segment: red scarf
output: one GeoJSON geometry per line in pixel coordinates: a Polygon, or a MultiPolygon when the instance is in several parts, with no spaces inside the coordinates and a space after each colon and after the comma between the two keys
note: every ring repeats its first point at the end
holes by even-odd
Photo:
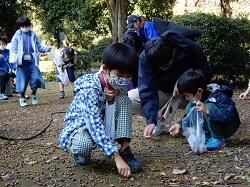
{"type": "Polygon", "coordinates": [[[100,78],[101,82],[103,85],[105,87],[109,90],[113,90],[115,89],[108,84],[106,82],[104,79],[104,75],[103,71],[100,75],[100,78]]]}

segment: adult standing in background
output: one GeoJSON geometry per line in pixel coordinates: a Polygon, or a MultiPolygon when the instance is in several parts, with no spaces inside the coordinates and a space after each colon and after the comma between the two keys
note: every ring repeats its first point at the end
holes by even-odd
{"type": "Polygon", "coordinates": [[[37,89],[40,88],[45,89],[45,85],[39,67],[39,52],[44,53],[48,52],[54,47],[50,46],[41,46],[40,41],[36,33],[30,29],[31,22],[26,16],[22,16],[17,19],[17,24],[19,28],[14,35],[11,41],[10,56],[10,60],[9,58],[10,63],[17,63],[16,82],[16,92],[20,92],[20,106],[24,106],[28,105],[25,97],[25,93],[29,82],[32,91],[31,96],[33,106],[34,105],[38,104],[37,89]]]}
{"type": "MultiPolygon", "coordinates": [[[[150,138],[154,135],[160,134],[163,129],[161,125],[157,126],[157,120],[158,110],[163,107],[172,96],[179,97],[178,90],[176,84],[181,74],[190,68],[196,69],[200,69],[203,73],[206,79],[207,83],[210,81],[212,74],[205,55],[203,52],[201,47],[195,42],[186,38],[180,34],[173,32],[169,30],[164,33],[160,37],[150,40],[146,45],[144,50],[139,57],[138,87],[138,89],[133,89],[128,92],[130,98],[133,104],[133,112],[139,114],[145,115],[146,119],[147,127],[145,128],[144,135],[145,138],[150,138]]],[[[184,97],[182,98],[183,104],[187,104],[184,97]]],[[[185,108],[185,106],[180,105],[179,107],[185,108]]]]}

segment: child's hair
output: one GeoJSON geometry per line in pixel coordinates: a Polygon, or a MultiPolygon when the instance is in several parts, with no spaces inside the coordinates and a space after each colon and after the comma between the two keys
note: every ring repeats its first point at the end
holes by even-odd
{"type": "Polygon", "coordinates": [[[143,47],[141,39],[137,34],[136,32],[130,32],[126,34],[122,39],[123,43],[127,44],[128,45],[129,45],[134,48],[137,54],[139,54],[143,51],[143,47]]]}
{"type": "Polygon", "coordinates": [[[1,36],[0,39],[2,41],[7,45],[7,37],[5,36],[1,36]]]}
{"type": "Polygon", "coordinates": [[[149,43],[148,41],[145,47],[145,51],[146,59],[148,63],[155,67],[163,66],[167,64],[172,58],[173,60],[174,47],[174,43],[169,38],[162,36],[150,40],[149,43]]]}
{"type": "Polygon", "coordinates": [[[136,69],[136,68],[138,65],[138,58],[136,53],[134,49],[130,46],[126,44],[122,43],[115,43],[106,47],[106,48],[104,51],[102,61],[103,59],[103,64],[105,64],[109,70],[117,69],[120,73],[124,73],[133,74],[136,69]]]}
{"type": "Polygon", "coordinates": [[[23,16],[22,16],[18,18],[16,22],[19,28],[20,27],[27,26],[31,26],[31,22],[27,17],[23,16]]]}
{"type": "Polygon", "coordinates": [[[203,74],[200,70],[194,69],[189,69],[182,74],[178,80],[177,85],[178,90],[180,94],[185,93],[191,93],[195,95],[196,94],[198,89],[201,88],[204,90],[208,89],[207,88],[207,86],[205,78],[203,74]]]}
{"type": "Polygon", "coordinates": [[[64,51],[65,55],[72,57],[74,56],[74,49],[70,47],[66,47],[65,52],[64,51]]]}

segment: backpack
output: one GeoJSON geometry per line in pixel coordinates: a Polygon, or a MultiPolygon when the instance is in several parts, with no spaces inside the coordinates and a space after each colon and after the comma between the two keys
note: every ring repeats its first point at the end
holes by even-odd
{"type": "Polygon", "coordinates": [[[160,34],[162,34],[166,31],[168,30],[172,30],[173,31],[181,34],[185,37],[193,40],[198,37],[200,37],[203,33],[204,31],[200,29],[194,29],[177,24],[163,19],[155,17],[153,21],[154,22],[156,27],[160,34]]]}
{"type": "Polygon", "coordinates": [[[214,93],[218,92],[222,92],[223,93],[226,95],[228,96],[226,97],[232,98],[233,94],[233,90],[227,86],[223,85],[219,85],[215,83],[210,83],[212,84],[207,85],[208,90],[209,90],[214,93]]]}
{"type": "Polygon", "coordinates": [[[141,39],[136,32],[128,32],[122,39],[123,43],[124,43],[134,48],[137,54],[139,54],[144,50],[143,45],[141,39]]]}

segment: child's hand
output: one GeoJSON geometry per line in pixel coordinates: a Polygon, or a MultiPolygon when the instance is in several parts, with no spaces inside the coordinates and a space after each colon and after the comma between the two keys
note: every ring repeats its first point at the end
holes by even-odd
{"type": "Polygon", "coordinates": [[[120,90],[111,90],[105,89],[105,96],[108,101],[111,101],[118,95],[119,91],[120,90]]]}
{"type": "Polygon", "coordinates": [[[68,68],[69,67],[68,63],[67,65],[63,65],[64,68],[68,68]]]}
{"type": "Polygon", "coordinates": [[[155,124],[151,124],[147,125],[147,126],[144,131],[144,136],[147,140],[148,139],[152,138],[152,133],[155,127],[155,124]]]}
{"type": "Polygon", "coordinates": [[[0,58],[4,58],[5,57],[1,54],[0,53],[0,58]]]}
{"type": "Polygon", "coordinates": [[[116,164],[117,170],[118,168],[118,173],[122,175],[122,176],[129,177],[131,176],[131,173],[130,168],[125,162],[119,154],[118,157],[117,155],[114,159],[116,164]]]}
{"type": "Polygon", "coordinates": [[[55,47],[53,46],[49,46],[49,50],[55,49],[55,47]]]}
{"type": "Polygon", "coordinates": [[[239,97],[241,99],[245,99],[247,95],[247,93],[245,92],[243,93],[241,93],[239,97]]]}
{"type": "Polygon", "coordinates": [[[205,107],[207,106],[203,105],[205,104],[200,101],[199,100],[196,104],[196,106],[197,110],[205,114],[209,114],[209,109],[205,107]]]}
{"type": "Polygon", "coordinates": [[[179,131],[181,127],[179,124],[174,124],[176,125],[171,126],[169,130],[170,134],[170,135],[175,136],[177,136],[179,133],[179,131]]]}
{"type": "Polygon", "coordinates": [[[175,98],[179,98],[180,96],[177,86],[177,82],[179,81],[177,81],[174,87],[173,94],[174,99],[175,98]]]}

